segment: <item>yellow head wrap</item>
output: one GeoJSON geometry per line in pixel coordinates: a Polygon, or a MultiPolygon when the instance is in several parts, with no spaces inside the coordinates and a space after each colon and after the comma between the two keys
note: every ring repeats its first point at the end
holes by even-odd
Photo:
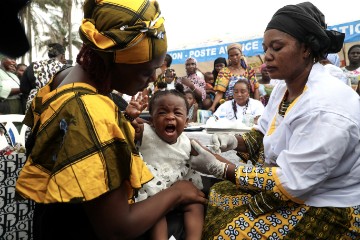
{"type": "Polygon", "coordinates": [[[164,19],[161,15],[158,3],[153,0],[86,0],[84,7],[84,18],[79,30],[80,36],[84,43],[89,45],[94,49],[98,51],[110,52],[114,52],[114,63],[120,63],[134,64],[147,62],[167,51],[167,43],[164,25],[164,19]]]}

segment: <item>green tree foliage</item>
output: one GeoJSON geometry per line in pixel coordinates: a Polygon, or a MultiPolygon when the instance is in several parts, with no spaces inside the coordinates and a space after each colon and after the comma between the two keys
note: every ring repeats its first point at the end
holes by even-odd
{"type": "MultiPolygon", "coordinates": [[[[74,6],[78,6],[82,4],[84,0],[33,0],[20,12],[19,16],[22,21],[25,30],[32,47],[36,49],[36,51],[41,52],[49,43],[56,42],[61,44],[68,49],[69,59],[73,59],[72,52],[72,45],[79,49],[81,46],[81,41],[78,35],[78,30],[73,31],[73,25],[71,15],[72,10],[74,6]]],[[[32,52],[30,50],[28,62],[32,62],[32,52]]]]}

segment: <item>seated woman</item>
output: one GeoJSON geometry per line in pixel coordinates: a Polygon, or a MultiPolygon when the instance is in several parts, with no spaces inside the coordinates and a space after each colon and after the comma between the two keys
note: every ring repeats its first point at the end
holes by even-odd
{"type": "Polygon", "coordinates": [[[202,105],[202,101],[205,100],[206,96],[205,85],[206,84],[204,78],[203,74],[198,70],[197,65],[197,61],[194,57],[189,57],[185,62],[185,64],[186,76],[181,77],[177,79],[177,82],[182,84],[184,87],[184,91],[190,90],[194,92],[196,99],[199,105],[202,105]]]}
{"type": "Polygon", "coordinates": [[[200,154],[191,158],[192,168],[205,174],[209,174],[228,180],[216,184],[211,188],[202,239],[347,239],[360,239],[360,167],[360,107],[359,96],[350,88],[331,76],[317,60],[328,53],[339,52],[343,45],[344,33],[326,30],[326,23],[323,13],[308,1],[295,5],[287,5],[276,12],[266,28],[263,39],[264,57],[271,79],[282,79],[283,83],[277,84],[255,130],[240,135],[222,134],[214,134],[212,138],[213,150],[247,152],[251,157],[253,165],[239,165],[218,161],[219,157],[200,147],[196,142],[192,141],[193,149],[200,154]]]}
{"type": "Polygon", "coordinates": [[[250,97],[250,85],[248,81],[244,79],[241,79],[236,82],[234,86],[233,93],[233,99],[227,101],[219,106],[217,110],[215,111],[214,115],[218,117],[225,117],[230,120],[237,121],[245,121],[244,116],[249,114],[251,118],[254,119],[254,124],[257,124],[257,120],[262,114],[264,110],[264,106],[261,102],[250,97]]]}

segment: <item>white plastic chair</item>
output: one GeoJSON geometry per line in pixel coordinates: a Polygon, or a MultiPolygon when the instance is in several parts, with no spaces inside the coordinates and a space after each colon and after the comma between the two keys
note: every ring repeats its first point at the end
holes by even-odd
{"type": "MultiPolygon", "coordinates": [[[[10,128],[12,132],[15,139],[15,140],[14,144],[19,143],[25,146],[25,133],[27,129],[27,125],[22,125],[22,127],[20,133],[19,132],[15,126],[14,123],[21,123],[26,115],[14,114],[6,114],[4,115],[0,115],[0,123],[3,123],[7,132],[9,132],[10,128]]],[[[1,149],[5,148],[8,144],[6,140],[4,135],[0,135],[0,149],[1,149]]]]}

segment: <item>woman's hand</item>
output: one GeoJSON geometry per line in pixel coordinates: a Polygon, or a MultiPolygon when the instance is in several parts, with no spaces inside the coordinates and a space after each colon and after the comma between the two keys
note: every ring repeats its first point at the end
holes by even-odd
{"type": "Polygon", "coordinates": [[[206,203],[206,197],[204,193],[195,186],[192,182],[185,180],[180,180],[182,181],[178,181],[171,186],[170,189],[171,189],[178,192],[179,194],[179,204],[199,203],[204,204],[206,203]]]}
{"type": "Polygon", "coordinates": [[[213,134],[211,140],[212,144],[214,145],[213,148],[214,152],[217,153],[223,152],[236,149],[238,145],[238,141],[236,137],[234,135],[228,134],[213,134]]]}
{"type": "Polygon", "coordinates": [[[134,97],[133,95],[128,105],[125,110],[125,111],[130,117],[135,119],[135,118],[139,117],[141,113],[148,105],[148,97],[146,94],[143,98],[143,95],[140,91],[138,95],[135,99],[135,95],[134,97]]]}
{"type": "Polygon", "coordinates": [[[194,149],[198,154],[197,156],[193,155],[190,157],[191,165],[192,168],[202,173],[212,175],[219,179],[223,178],[226,163],[219,161],[211,152],[204,148],[198,143],[194,140],[191,140],[191,144],[194,149]]]}
{"type": "Polygon", "coordinates": [[[192,90],[196,89],[195,88],[194,84],[193,84],[189,78],[185,77],[181,78],[181,83],[186,86],[190,88],[192,90]]]}

